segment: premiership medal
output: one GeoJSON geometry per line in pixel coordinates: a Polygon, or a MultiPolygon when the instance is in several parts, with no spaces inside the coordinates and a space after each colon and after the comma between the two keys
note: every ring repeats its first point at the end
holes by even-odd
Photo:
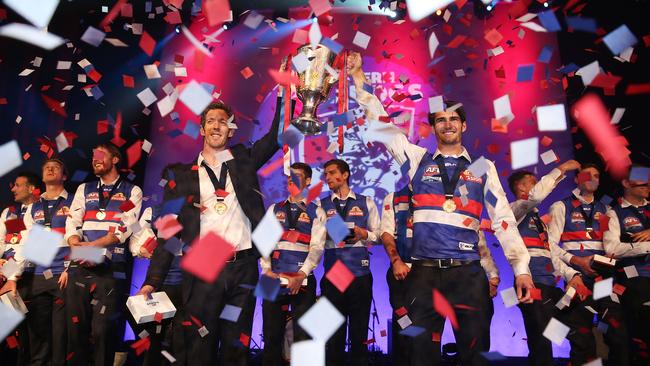
{"type": "Polygon", "coordinates": [[[457,207],[453,199],[446,199],[442,206],[444,211],[448,213],[451,213],[455,211],[457,207]]]}
{"type": "Polygon", "coordinates": [[[104,220],[106,217],[106,213],[103,211],[98,211],[96,214],[96,219],[99,220],[104,220]]]}
{"type": "Polygon", "coordinates": [[[10,241],[11,244],[17,244],[19,240],[18,235],[19,234],[14,233],[11,238],[10,241]]]}
{"type": "Polygon", "coordinates": [[[214,208],[217,214],[222,215],[227,211],[228,206],[222,201],[218,201],[215,205],[214,208]]]}
{"type": "Polygon", "coordinates": [[[589,239],[593,239],[592,235],[593,229],[589,228],[587,228],[586,233],[587,238],[589,239]]]}

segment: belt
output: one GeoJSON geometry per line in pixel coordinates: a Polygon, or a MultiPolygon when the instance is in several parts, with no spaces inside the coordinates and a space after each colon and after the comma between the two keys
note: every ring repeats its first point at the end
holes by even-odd
{"type": "Polygon", "coordinates": [[[479,262],[475,260],[469,260],[447,259],[412,259],[412,265],[415,266],[428,267],[444,269],[448,268],[457,267],[473,263],[474,262],[479,262]]]}
{"type": "Polygon", "coordinates": [[[252,248],[250,249],[236,251],[230,259],[225,262],[230,263],[231,263],[247,258],[256,256],[255,252],[252,248]]]}

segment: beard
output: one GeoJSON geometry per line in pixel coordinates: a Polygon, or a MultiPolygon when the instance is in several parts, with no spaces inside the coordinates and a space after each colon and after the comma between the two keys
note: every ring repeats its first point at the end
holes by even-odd
{"type": "Polygon", "coordinates": [[[93,171],[94,175],[99,176],[104,175],[111,171],[112,167],[111,165],[110,167],[103,164],[100,168],[93,166],[93,171]]]}

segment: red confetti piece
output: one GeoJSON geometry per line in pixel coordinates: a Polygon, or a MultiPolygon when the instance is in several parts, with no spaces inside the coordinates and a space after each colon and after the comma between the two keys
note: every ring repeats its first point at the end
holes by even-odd
{"type": "Polygon", "coordinates": [[[153,54],[155,47],[156,43],[154,39],[145,31],[143,31],[139,42],[139,46],[147,55],[151,57],[153,54]]]}
{"type": "Polygon", "coordinates": [[[326,276],[327,280],[331,282],[341,293],[344,293],[354,279],[354,275],[345,265],[341,260],[337,260],[330,270],[327,272],[326,276]]]}
{"type": "Polygon", "coordinates": [[[449,319],[454,329],[458,329],[458,323],[454,309],[452,307],[445,297],[437,290],[433,288],[433,302],[434,310],[442,316],[449,319]]]}

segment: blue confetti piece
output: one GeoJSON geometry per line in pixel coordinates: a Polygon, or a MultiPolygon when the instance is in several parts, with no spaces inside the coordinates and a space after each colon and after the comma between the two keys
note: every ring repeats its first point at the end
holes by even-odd
{"type": "Polygon", "coordinates": [[[163,248],[175,256],[180,256],[183,254],[183,250],[184,244],[177,237],[173,236],[166,241],[163,248]]]}
{"type": "Polygon", "coordinates": [[[324,37],[322,38],[321,39],[320,44],[328,48],[333,52],[336,54],[338,54],[343,50],[343,46],[330,38],[324,37]]]}
{"type": "Polygon", "coordinates": [[[485,197],[485,201],[489,203],[491,206],[495,207],[497,203],[498,199],[497,198],[491,191],[492,190],[488,190],[486,195],[485,197]]]}
{"type": "Polygon", "coordinates": [[[534,68],[534,64],[529,64],[527,65],[520,65],[517,70],[517,82],[524,82],[531,81],[533,78],[534,68]]]}
{"type": "Polygon", "coordinates": [[[577,71],[579,68],[579,66],[574,63],[569,63],[571,64],[565,65],[561,68],[558,71],[563,74],[568,74],[577,71]]]}
{"type": "Polygon", "coordinates": [[[280,145],[287,145],[292,148],[300,143],[304,139],[304,135],[291,123],[288,128],[279,136],[279,141],[280,145]]]}
{"type": "Polygon", "coordinates": [[[636,44],[638,41],[634,34],[632,33],[626,25],[622,25],[616,29],[608,34],[603,38],[603,41],[614,55],[619,55],[623,51],[628,48],[636,44]]]}
{"type": "Polygon", "coordinates": [[[537,61],[540,62],[545,63],[549,63],[553,53],[553,48],[550,46],[547,46],[543,47],[538,57],[537,61]]]}
{"type": "Polygon", "coordinates": [[[188,120],[185,126],[183,133],[195,140],[198,136],[200,131],[200,126],[191,121],[188,120]]]}
{"type": "Polygon", "coordinates": [[[374,89],[370,84],[364,83],[363,84],[363,90],[371,94],[375,93],[374,92],[374,89]]]}
{"type": "Polygon", "coordinates": [[[179,214],[185,202],[185,197],[181,197],[179,198],[164,202],[160,215],[164,216],[168,214],[179,214]]]}
{"type": "Polygon", "coordinates": [[[346,224],[340,216],[337,214],[328,219],[326,223],[326,228],[328,233],[330,237],[334,243],[338,243],[342,241],[350,232],[350,231],[346,224]]]}
{"type": "Polygon", "coordinates": [[[390,118],[395,118],[399,116],[403,111],[402,110],[398,110],[398,111],[393,112],[387,117],[390,118]]]}
{"type": "Polygon", "coordinates": [[[568,16],[570,17],[566,17],[566,21],[569,28],[573,29],[575,31],[580,31],[592,33],[596,34],[597,30],[597,24],[595,19],[579,16],[581,17],[572,17],[568,16]]]}
{"type": "Polygon", "coordinates": [[[275,301],[280,290],[280,279],[275,279],[265,275],[262,275],[259,280],[257,285],[255,289],[254,295],[259,298],[269,301],[275,301]]]}
{"type": "Polygon", "coordinates": [[[414,101],[422,99],[422,95],[420,94],[417,94],[409,96],[409,100],[410,98],[413,102],[414,101]]]}
{"type": "Polygon", "coordinates": [[[242,309],[239,307],[228,304],[226,304],[223,309],[220,315],[220,319],[222,319],[230,321],[234,323],[236,323],[237,322],[240,315],[242,309]]]}
{"type": "Polygon", "coordinates": [[[167,135],[172,138],[175,138],[183,134],[179,129],[175,129],[173,130],[168,132],[167,135]]]}
{"type": "Polygon", "coordinates": [[[629,180],[642,182],[646,182],[650,181],[650,168],[646,167],[633,167],[630,172],[629,180]]]}
{"type": "Polygon", "coordinates": [[[332,117],[333,127],[338,127],[347,125],[350,122],[354,119],[354,115],[352,111],[348,111],[343,113],[333,115],[332,117]]]}
{"type": "Polygon", "coordinates": [[[91,88],[91,92],[95,100],[98,100],[103,97],[104,94],[98,86],[95,86],[91,88]]]}
{"type": "Polygon", "coordinates": [[[561,26],[557,18],[552,10],[548,10],[540,13],[538,15],[540,22],[545,29],[550,32],[555,32],[561,30],[561,26]]]}
{"type": "Polygon", "coordinates": [[[402,335],[410,337],[416,337],[421,334],[425,331],[425,329],[421,327],[411,325],[405,329],[399,332],[402,335]]]}
{"type": "Polygon", "coordinates": [[[200,84],[208,93],[212,94],[215,88],[216,87],[212,84],[205,82],[201,82],[200,84]]]}
{"type": "Polygon", "coordinates": [[[170,116],[171,120],[176,124],[178,124],[182,121],[180,120],[180,116],[177,111],[176,113],[175,111],[173,112],[171,112],[169,116],[170,116]]]}

